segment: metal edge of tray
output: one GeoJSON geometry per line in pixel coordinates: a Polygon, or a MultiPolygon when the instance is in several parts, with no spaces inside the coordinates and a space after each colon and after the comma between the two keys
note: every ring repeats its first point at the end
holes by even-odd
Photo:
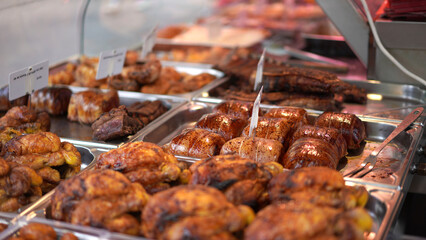
{"type": "MultiPolygon", "coordinates": [[[[372,185],[392,189],[406,189],[410,183],[411,178],[409,174],[410,167],[414,161],[416,155],[417,147],[420,141],[424,127],[422,124],[414,123],[409,130],[404,133],[412,140],[403,145],[405,153],[399,160],[401,162],[397,170],[393,172],[389,179],[395,179],[391,182],[381,181],[376,181],[368,179],[362,179],[361,182],[367,182],[372,185]]],[[[146,136],[151,135],[165,124],[171,121],[181,112],[186,111],[189,109],[195,109],[212,108],[216,105],[214,103],[198,102],[189,102],[184,104],[175,110],[173,114],[170,114],[159,121],[155,125],[151,125],[151,127],[140,131],[138,135],[131,139],[131,142],[140,141],[144,141],[146,136]]],[[[384,126],[393,129],[402,121],[400,120],[387,119],[365,116],[358,116],[361,120],[373,126],[384,126]]],[[[176,158],[189,162],[194,162],[200,160],[199,158],[190,157],[175,155],[176,158]]],[[[379,137],[378,141],[383,140],[388,136],[382,135],[371,137],[379,137]]],[[[319,113],[315,112],[307,112],[311,117],[316,115],[319,113]]],[[[159,144],[162,140],[154,143],[159,144]]],[[[380,133],[380,128],[377,132],[380,133]]],[[[270,109],[270,106],[266,107],[270,109]]]]}
{"type": "MultiPolygon", "coordinates": [[[[375,232],[373,236],[367,238],[380,240],[381,239],[386,239],[386,237],[389,233],[394,224],[395,220],[401,209],[404,198],[404,194],[402,192],[395,189],[384,188],[379,186],[374,186],[364,182],[354,181],[350,180],[345,180],[346,185],[352,186],[356,185],[360,185],[365,187],[370,194],[370,198],[372,196],[381,202],[384,206],[386,211],[377,232],[375,232]]],[[[382,212],[381,206],[376,206],[374,201],[370,201],[373,199],[370,199],[367,203],[366,208],[369,209],[371,207],[377,211],[381,210],[382,212]],[[369,205],[373,204],[373,206],[369,205]]]]}
{"type": "Polygon", "coordinates": [[[44,218],[34,217],[30,215],[28,216],[17,218],[17,214],[5,213],[0,212],[0,219],[7,223],[9,226],[5,231],[0,233],[0,239],[6,239],[10,237],[14,234],[21,228],[26,225],[33,222],[38,223],[44,224],[52,227],[55,231],[59,237],[68,232],[72,233],[77,236],[79,240],[100,239],[105,239],[128,240],[148,240],[145,238],[141,237],[122,234],[108,231],[109,230],[104,229],[85,226],[68,223],[44,218]]]}

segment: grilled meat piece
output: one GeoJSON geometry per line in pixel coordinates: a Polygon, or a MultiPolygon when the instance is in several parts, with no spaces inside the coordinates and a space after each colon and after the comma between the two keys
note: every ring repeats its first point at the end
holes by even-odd
{"type": "Polygon", "coordinates": [[[141,122],[134,118],[130,117],[125,106],[121,105],[120,107],[111,109],[108,113],[104,113],[92,124],[93,134],[93,139],[97,140],[106,141],[130,135],[134,134],[138,131],[144,126],[141,122]]]}
{"type": "Polygon", "coordinates": [[[235,154],[241,157],[250,159],[254,160],[259,163],[274,162],[278,162],[283,151],[283,145],[279,142],[275,140],[255,137],[239,137],[230,140],[223,145],[220,154],[235,154]]]}
{"type": "Polygon", "coordinates": [[[21,207],[30,203],[36,200],[42,195],[40,187],[43,181],[41,177],[32,169],[26,166],[21,165],[14,163],[10,163],[0,157],[0,211],[4,212],[8,212],[17,211],[21,207]]]}
{"type": "Polygon", "coordinates": [[[197,128],[192,129],[186,129],[182,131],[182,133],[172,139],[170,142],[163,146],[163,149],[167,152],[174,155],[178,155],[191,157],[202,158],[210,157],[219,154],[222,147],[226,140],[220,135],[216,133],[209,132],[208,130],[197,128]]]}
{"type": "Polygon", "coordinates": [[[105,83],[105,79],[103,80],[96,80],[97,69],[97,65],[99,61],[97,57],[89,58],[85,56],[83,56],[79,59],[80,63],[75,70],[75,82],[71,83],[74,85],[85,87],[94,88],[98,87],[105,83]]]}
{"type": "Polygon", "coordinates": [[[50,119],[49,115],[45,112],[37,113],[26,106],[17,106],[10,109],[4,116],[0,118],[0,128],[11,127],[16,128],[14,129],[22,130],[26,133],[31,133],[43,131],[48,131],[50,128],[50,119]]]}
{"type": "MultiPolygon", "coordinates": [[[[342,109],[342,103],[343,99],[332,94],[313,94],[303,93],[281,92],[272,92],[268,93],[263,93],[261,99],[262,97],[262,103],[267,104],[272,104],[282,106],[290,106],[303,108],[314,109],[324,111],[338,111],[342,109]]],[[[253,92],[249,89],[244,89],[244,87],[234,88],[228,89],[219,88],[215,91],[216,95],[220,96],[227,100],[234,100],[252,102],[256,99],[257,93],[253,92]]]]}
{"type": "MultiPolygon", "coordinates": [[[[279,142],[283,145],[283,151],[287,150],[293,129],[286,119],[279,118],[275,118],[259,117],[258,121],[257,126],[254,130],[254,136],[261,138],[270,139],[275,140],[279,142]]],[[[241,135],[243,137],[249,137],[250,125],[247,125],[244,129],[241,135]]]]}
{"type": "Polygon", "coordinates": [[[137,119],[144,125],[146,125],[160,116],[168,110],[167,107],[163,105],[163,104],[160,100],[150,101],[146,100],[148,101],[140,102],[136,102],[131,105],[127,108],[130,116],[131,116],[137,119]]]}
{"type": "Polygon", "coordinates": [[[308,125],[304,125],[297,129],[292,138],[291,143],[295,142],[298,138],[309,137],[321,139],[331,144],[336,150],[338,154],[339,159],[343,158],[347,153],[347,145],[345,140],[339,130],[332,128],[314,126],[308,125]]]}
{"type": "Polygon", "coordinates": [[[260,211],[252,223],[245,230],[244,239],[251,240],[262,240],[285,239],[291,240],[306,239],[364,239],[364,232],[369,232],[372,227],[372,220],[368,212],[362,208],[358,208],[347,211],[323,206],[317,206],[308,202],[301,202],[293,201],[287,203],[275,204],[268,206],[260,211]]]}
{"type": "Polygon", "coordinates": [[[39,223],[30,223],[26,225],[20,229],[18,235],[20,239],[27,240],[43,239],[46,240],[57,240],[57,235],[55,231],[51,226],[39,223]]]}
{"type": "Polygon", "coordinates": [[[48,87],[38,90],[31,94],[31,105],[33,109],[39,112],[44,111],[48,112],[49,114],[56,115],[62,115],[67,113],[70,99],[72,93],[71,90],[65,87],[48,87]]]}
{"type": "Polygon", "coordinates": [[[15,106],[27,105],[28,100],[28,96],[27,95],[11,101],[9,101],[9,87],[8,85],[0,89],[0,111],[6,111],[15,106]]]}
{"type": "Polygon", "coordinates": [[[253,105],[254,104],[250,102],[234,101],[230,100],[232,101],[226,101],[215,106],[215,107],[212,112],[219,113],[230,115],[237,118],[247,119],[251,117],[252,113],[253,105]]]}
{"type": "Polygon", "coordinates": [[[118,148],[102,154],[99,157],[96,166],[97,169],[111,169],[122,172],[130,181],[139,183],[150,193],[154,193],[165,188],[168,188],[171,183],[178,180],[183,170],[181,169],[179,164],[175,157],[165,152],[158,146],[152,143],[144,142],[134,142],[132,143],[127,143],[118,148]]]}
{"type": "Polygon", "coordinates": [[[195,163],[190,167],[191,177],[189,184],[200,184],[214,187],[224,192],[225,195],[229,201],[237,205],[242,204],[254,207],[261,206],[265,204],[267,196],[265,192],[266,185],[272,177],[282,171],[283,169],[281,165],[275,162],[265,163],[258,163],[253,160],[240,157],[236,155],[222,155],[204,159],[195,163]]]}
{"type": "Polygon", "coordinates": [[[140,87],[140,85],[137,81],[126,78],[122,78],[124,77],[120,74],[115,76],[109,77],[107,79],[108,88],[111,88],[116,90],[133,91],[139,91],[140,87]]]}
{"type": "MultiPolygon", "coordinates": [[[[172,90],[173,86],[177,85],[181,86],[180,82],[182,78],[181,74],[171,67],[163,67],[158,80],[150,84],[144,84],[140,90],[142,93],[159,94],[172,94],[172,90]]],[[[184,92],[184,88],[182,86],[182,92],[184,92]]]]}
{"type": "Polygon", "coordinates": [[[235,206],[226,199],[225,195],[215,188],[199,185],[191,185],[189,186],[178,186],[156,194],[149,200],[142,214],[142,228],[144,233],[147,238],[162,239],[235,239],[232,234],[243,229],[255,215],[249,207],[243,205],[235,206]]]}
{"type": "Polygon", "coordinates": [[[315,126],[330,127],[335,128],[339,130],[343,136],[347,144],[348,149],[358,149],[362,141],[366,140],[366,131],[365,127],[363,123],[356,115],[348,113],[341,113],[325,112],[316,119],[315,126]]]}
{"type": "Polygon", "coordinates": [[[188,92],[197,90],[211,82],[216,78],[215,76],[208,73],[203,73],[192,76],[189,76],[185,78],[182,79],[182,81],[185,86],[185,90],[188,91],[188,92]]]}
{"type": "Polygon", "coordinates": [[[326,166],[335,170],[340,159],[336,148],[328,142],[321,139],[309,137],[304,137],[298,139],[291,145],[282,159],[281,163],[285,168],[292,169],[305,167],[320,166],[326,166]]]}
{"type": "Polygon", "coordinates": [[[123,68],[122,74],[124,78],[137,81],[140,84],[148,84],[152,83],[158,79],[160,75],[162,66],[160,61],[158,60],[151,60],[147,62],[142,64],[137,64],[133,65],[123,68]]]}
{"type": "Polygon", "coordinates": [[[247,124],[247,119],[243,119],[232,117],[232,116],[219,113],[211,113],[203,116],[197,123],[195,127],[205,129],[210,131],[221,135],[227,140],[240,136],[243,129],[247,124]]]}
{"type": "Polygon", "coordinates": [[[50,190],[58,184],[60,180],[74,175],[80,171],[81,163],[81,156],[77,149],[71,144],[67,142],[61,142],[58,136],[49,132],[43,132],[39,133],[23,135],[13,138],[5,144],[3,151],[5,160],[9,162],[12,162],[24,165],[36,170],[39,175],[42,176],[43,180],[42,191],[46,192],[50,190]]]}
{"type": "Polygon", "coordinates": [[[294,124],[290,127],[295,128],[299,128],[300,126],[308,124],[308,115],[305,109],[301,108],[293,107],[285,107],[283,108],[274,108],[268,111],[264,116],[264,117],[273,118],[282,118],[286,119],[289,123],[294,124]]]}
{"type": "Polygon", "coordinates": [[[61,182],[54,193],[51,199],[51,213],[53,219],[64,221],[74,224],[104,228],[113,231],[134,235],[138,235],[140,231],[140,221],[129,213],[140,213],[146,204],[149,196],[141,185],[137,183],[131,183],[124,175],[119,172],[111,170],[95,170],[93,171],[88,171],[61,182]]]}
{"type": "Polygon", "coordinates": [[[68,85],[72,84],[75,80],[74,74],[77,66],[75,64],[71,63],[67,63],[64,69],[57,72],[51,73],[53,72],[49,72],[49,76],[48,79],[49,85],[53,85],[60,84],[68,85]]]}
{"type": "Polygon", "coordinates": [[[102,113],[110,111],[111,109],[119,106],[119,99],[117,91],[113,90],[106,92],[96,91],[92,90],[82,91],[83,92],[74,93],[71,97],[68,109],[68,119],[72,121],[78,121],[83,123],[90,124],[94,122],[102,113]]]}

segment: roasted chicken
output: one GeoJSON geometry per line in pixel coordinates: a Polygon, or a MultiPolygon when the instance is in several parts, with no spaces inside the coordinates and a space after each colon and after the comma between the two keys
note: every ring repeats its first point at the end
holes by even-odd
{"type": "Polygon", "coordinates": [[[74,93],[71,97],[68,109],[68,119],[72,121],[78,121],[83,123],[90,124],[94,122],[102,113],[110,111],[111,109],[119,106],[119,99],[117,91],[113,90],[106,92],[96,91],[92,90],[82,91],[83,92],[74,93]]]}
{"type": "Polygon", "coordinates": [[[147,202],[149,196],[140,184],[130,182],[124,175],[119,172],[111,170],[95,170],[93,171],[88,171],[61,182],[54,193],[51,199],[51,214],[53,219],[64,221],[74,224],[104,228],[112,231],[134,235],[140,235],[140,219],[132,214],[140,214],[147,202]]]}
{"type": "Polygon", "coordinates": [[[43,131],[48,131],[50,128],[50,118],[48,114],[44,112],[37,113],[26,106],[17,106],[10,109],[4,116],[0,118],[0,129],[8,127],[12,127],[16,129],[22,129],[26,133],[31,133],[43,131]]]}
{"type": "Polygon", "coordinates": [[[53,115],[62,115],[67,113],[70,99],[72,93],[71,90],[66,87],[48,87],[38,90],[31,94],[31,104],[32,108],[38,112],[45,111],[53,115]]]}
{"type": "Polygon", "coordinates": [[[347,144],[347,149],[359,149],[360,145],[366,138],[366,130],[364,124],[356,115],[348,113],[341,113],[325,112],[316,119],[315,126],[330,127],[335,128],[339,130],[343,136],[347,144]]]}
{"type": "Polygon", "coordinates": [[[278,162],[283,151],[283,145],[279,142],[275,140],[255,137],[239,137],[230,140],[223,145],[220,154],[235,154],[240,156],[244,158],[252,159],[259,163],[274,162],[278,162]]]}
{"type": "Polygon", "coordinates": [[[253,160],[248,159],[235,155],[222,155],[204,159],[195,163],[190,167],[191,177],[189,184],[200,184],[214,187],[222,191],[229,201],[237,205],[242,204],[256,208],[262,206],[267,202],[266,185],[273,176],[283,171],[283,169],[281,165],[275,162],[262,163],[258,163],[253,160]]]}
{"type": "Polygon", "coordinates": [[[123,68],[122,74],[123,78],[125,78],[136,81],[140,84],[148,84],[152,83],[158,79],[160,75],[162,67],[161,62],[158,60],[150,60],[143,64],[139,64],[131,65],[127,67],[123,68]]]}
{"type": "Polygon", "coordinates": [[[174,155],[178,155],[199,158],[204,158],[213,156],[219,154],[222,147],[226,140],[220,135],[216,133],[209,132],[208,130],[197,128],[190,128],[182,131],[182,133],[173,138],[171,141],[163,146],[163,149],[167,152],[174,155]]]}
{"type": "Polygon", "coordinates": [[[208,73],[199,73],[201,74],[193,75],[189,75],[188,77],[184,77],[182,80],[183,85],[184,83],[185,89],[188,93],[189,92],[197,90],[208,84],[217,78],[215,76],[208,73]]]}
{"type": "Polygon", "coordinates": [[[49,72],[49,76],[48,79],[49,85],[62,84],[68,85],[72,84],[75,80],[74,73],[76,69],[77,66],[76,65],[72,63],[67,63],[69,64],[66,64],[65,68],[59,71],[53,73],[49,72]]]}
{"type": "MultiPolygon", "coordinates": [[[[19,230],[13,237],[9,238],[11,240],[34,240],[38,239],[45,240],[57,240],[58,236],[54,229],[50,226],[45,224],[35,222],[31,222],[26,225],[19,230]]],[[[61,240],[78,240],[78,238],[73,234],[69,232],[64,234],[58,239],[61,240]]]]}
{"type": "Polygon", "coordinates": [[[44,193],[50,190],[58,184],[60,180],[73,176],[80,171],[81,163],[81,156],[76,147],[67,142],[61,142],[58,136],[49,132],[41,132],[41,133],[22,135],[14,138],[7,142],[4,147],[4,157],[6,161],[21,164],[30,167],[36,171],[43,179],[42,189],[44,193]]]}
{"type": "Polygon", "coordinates": [[[247,124],[247,119],[236,118],[229,115],[218,113],[211,113],[205,115],[199,120],[195,126],[197,128],[201,128],[222,135],[227,141],[231,139],[239,136],[244,128],[247,124]]]}
{"type": "Polygon", "coordinates": [[[215,188],[199,185],[192,185],[188,186],[178,186],[156,194],[150,199],[144,209],[142,216],[142,228],[144,233],[147,238],[162,239],[219,239],[236,239],[232,234],[240,231],[253,219],[254,215],[253,211],[248,207],[243,205],[235,206],[226,199],[225,195],[215,188]]]}
{"type": "Polygon", "coordinates": [[[15,163],[10,163],[6,161],[0,157],[0,212],[8,212],[17,211],[19,208],[37,200],[43,194],[40,187],[43,181],[41,177],[34,170],[29,167],[15,163]]]}
{"type": "Polygon", "coordinates": [[[259,212],[252,224],[245,230],[245,239],[343,239],[363,239],[363,233],[371,230],[372,224],[372,220],[367,211],[363,208],[367,202],[369,194],[364,187],[355,187],[345,186],[345,182],[341,174],[334,170],[323,167],[308,167],[289,171],[285,171],[272,178],[268,186],[269,197],[272,204],[259,212]]]}
{"type": "Polygon", "coordinates": [[[236,101],[226,101],[224,102],[219,104],[214,107],[213,112],[215,112],[230,115],[237,118],[247,119],[251,117],[252,113],[253,105],[254,104],[250,102],[236,101]]]}
{"type": "Polygon", "coordinates": [[[96,69],[99,61],[97,57],[93,57],[91,58],[84,56],[83,56],[78,60],[80,60],[80,64],[78,64],[75,70],[75,80],[76,81],[71,84],[77,86],[93,88],[98,87],[104,83],[105,83],[105,79],[101,80],[96,80],[97,69],[96,71],[96,69]]]}
{"type": "Polygon", "coordinates": [[[338,154],[339,160],[347,154],[347,145],[345,140],[339,130],[332,128],[314,126],[308,125],[304,125],[296,130],[292,138],[291,142],[295,142],[298,138],[309,137],[321,139],[331,144],[336,150],[338,154]]]}
{"type": "Polygon", "coordinates": [[[97,169],[111,169],[122,172],[131,182],[138,182],[150,193],[154,193],[169,188],[171,184],[179,180],[182,171],[189,171],[180,168],[184,168],[179,163],[174,156],[163,151],[162,148],[152,143],[144,142],[135,142],[131,143],[127,143],[118,148],[102,154],[99,157],[96,166],[97,169]]]}
{"type": "Polygon", "coordinates": [[[304,137],[296,140],[289,148],[282,159],[281,163],[285,168],[292,169],[306,167],[321,166],[325,166],[336,170],[339,159],[340,161],[339,154],[336,147],[328,142],[321,139],[310,137],[304,137]]]}

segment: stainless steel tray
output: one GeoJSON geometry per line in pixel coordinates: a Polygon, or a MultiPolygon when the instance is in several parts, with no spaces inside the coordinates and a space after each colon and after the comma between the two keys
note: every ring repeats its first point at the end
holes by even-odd
{"type": "MultiPolygon", "coordinates": [[[[350,83],[358,87],[366,89],[367,93],[367,102],[365,105],[359,104],[344,103],[342,112],[367,115],[374,115],[379,117],[383,117],[397,119],[401,119],[411,111],[405,109],[405,107],[416,105],[426,105],[426,90],[420,88],[416,86],[385,83],[377,81],[348,80],[344,79],[343,81],[350,83]],[[391,110],[399,107],[400,111],[394,111],[392,115],[375,114],[378,112],[382,112],[386,110],[391,110]]],[[[215,95],[214,91],[216,87],[226,87],[233,84],[225,79],[208,91],[201,92],[201,93],[193,98],[194,101],[217,103],[223,100],[215,95]]]]}
{"type": "MultiPolygon", "coordinates": [[[[385,239],[394,222],[395,218],[399,212],[403,196],[399,190],[384,188],[377,186],[373,186],[365,183],[348,180],[347,179],[346,184],[351,186],[360,185],[365,186],[370,195],[370,197],[365,207],[373,219],[373,225],[372,230],[365,239],[385,239]]],[[[57,231],[62,232],[72,231],[78,234],[85,233],[92,234],[92,230],[106,239],[146,239],[144,238],[136,237],[120,234],[108,232],[107,230],[88,227],[84,227],[53,220],[49,220],[45,219],[46,208],[49,206],[50,202],[50,196],[45,196],[41,199],[33,206],[32,210],[27,212],[23,215],[12,215],[5,218],[0,213],[0,222],[4,222],[8,223],[13,220],[16,223],[12,223],[8,230],[0,235],[0,239],[5,236],[10,236],[19,229],[22,225],[18,225],[20,220],[25,222],[34,221],[47,224],[53,226],[57,231]]],[[[86,239],[84,234],[82,239],[86,239]]]]}
{"type": "MultiPolygon", "coordinates": [[[[93,130],[91,129],[91,125],[70,121],[64,116],[51,116],[51,127],[50,131],[58,135],[59,137],[68,139],[81,141],[83,146],[98,147],[104,147],[105,142],[98,141],[92,140],[92,136],[93,130]],[[88,145],[91,141],[92,145],[88,145]]],[[[160,116],[145,127],[148,127],[160,118],[169,112],[173,111],[177,107],[186,102],[186,99],[178,97],[172,96],[157,95],[151,94],[145,94],[136,92],[118,91],[119,98],[122,105],[130,105],[135,102],[148,100],[152,101],[156,100],[160,100],[169,110],[161,116],[160,116]]],[[[122,138],[116,140],[108,141],[108,145],[118,145],[123,142],[127,141],[127,138],[122,138]]],[[[90,88],[78,87],[69,87],[73,93],[87,90],[90,88]]]]}
{"type": "MultiPolygon", "coordinates": [[[[423,129],[422,124],[414,124],[409,131],[402,133],[383,150],[379,155],[377,164],[374,170],[364,177],[363,181],[371,182],[379,186],[384,186],[390,188],[395,188],[402,187],[411,182],[407,178],[409,169],[414,160],[423,129]]],[[[179,107],[174,113],[166,116],[149,128],[143,129],[129,141],[143,141],[155,143],[159,145],[163,145],[167,143],[174,137],[180,133],[183,129],[193,127],[203,114],[211,113],[215,104],[198,102],[191,102],[179,107]]],[[[357,152],[350,152],[346,159],[342,159],[339,164],[338,169],[343,173],[349,172],[354,168],[373,151],[374,147],[379,145],[397,126],[400,120],[392,120],[358,115],[365,123],[368,137],[365,146],[357,152]]],[[[316,111],[308,111],[311,122],[319,113],[316,111]]],[[[195,158],[182,158],[178,156],[179,159],[194,160],[198,160],[195,158]]],[[[271,108],[271,106],[263,106],[263,109],[271,108]]]]}

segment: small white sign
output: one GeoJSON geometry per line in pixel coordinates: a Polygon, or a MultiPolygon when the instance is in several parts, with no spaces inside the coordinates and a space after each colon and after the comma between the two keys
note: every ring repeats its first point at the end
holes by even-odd
{"type": "Polygon", "coordinates": [[[257,96],[253,105],[253,107],[251,119],[249,131],[249,137],[255,137],[255,134],[253,134],[254,129],[257,127],[258,121],[259,112],[261,100],[261,96],[263,91],[263,86],[262,86],[257,96]]]}
{"type": "Polygon", "coordinates": [[[9,74],[9,99],[10,101],[26,95],[26,94],[30,94],[35,91],[48,86],[49,65],[49,61],[47,60],[9,74]]]}
{"type": "Polygon", "coordinates": [[[256,74],[254,87],[253,91],[258,91],[260,85],[262,81],[263,75],[264,60],[266,49],[266,47],[263,51],[263,52],[258,63],[257,68],[256,74]]]}
{"type": "Polygon", "coordinates": [[[155,26],[148,34],[144,39],[142,49],[141,55],[141,59],[145,59],[148,54],[148,53],[152,52],[153,47],[155,46],[157,31],[158,26],[155,26]]]}
{"type": "Polygon", "coordinates": [[[99,59],[99,63],[97,69],[96,80],[102,79],[107,77],[116,75],[121,73],[123,68],[126,54],[126,48],[120,48],[118,49],[101,52],[99,59]]]}

